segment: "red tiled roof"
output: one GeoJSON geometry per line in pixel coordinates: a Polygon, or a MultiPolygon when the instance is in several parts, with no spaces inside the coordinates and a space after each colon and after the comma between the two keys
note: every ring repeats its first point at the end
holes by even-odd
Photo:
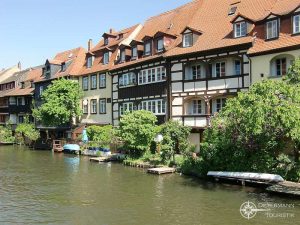
{"type": "Polygon", "coordinates": [[[28,87],[23,89],[19,88],[13,89],[13,90],[5,94],[5,96],[23,96],[32,95],[34,91],[34,88],[33,88],[28,87]]]}

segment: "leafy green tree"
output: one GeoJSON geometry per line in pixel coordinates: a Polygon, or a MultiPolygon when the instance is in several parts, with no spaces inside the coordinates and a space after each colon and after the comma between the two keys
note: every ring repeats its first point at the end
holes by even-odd
{"type": "Polygon", "coordinates": [[[92,125],[94,126],[89,126],[87,129],[87,133],[90,141],[98,143],[102,146],[104,146],[106,147],[111,143],[113,134],[113,129],[111,125],[104,126],[100,126],[92,125]]]}
{"type": "Polygon", "coordinates": [[[295,85],[299,85],[300,83],[300,58],[297,58],[293,64],[289,67],[287,75],[284,77],[284,81],[285,80],[290,84],[295,85]]]}
{"type": "Polygon", "coordinates": [[[7,143],[11,143],[15,141],[15,139],[13,135],[12,130],[10,125],[5,125],[7,126],[0,126],[0,142],[7,143]]]}
{"type": "Polygon", "coordinates": [[[162,146],[162,158],[165,160],[169,160],[173,157],[173,162],[175,162],[175,154],[178,153],[186,153],[188,150],[190,146],[189,145],[188,138],[189,134],[190,136],[191,128],[183,125],[177,121],[168,121],[168,122],[162,125],[161,124],[161,129],[160,131],[163,136],[162,146]]]}
{"type": "Polygon", "coordinates": [[[40,132],[36,129],[34,124],[29,122],[29,118],[27,115],[24,119],[24,123],[18,124],[15,131],[15,136],[19,143],[25,143],[27,139],[29,142],[33,142],[37,140],[40,136],[40,132]]]}
{"type": "Polygon", "coordinates": [[[157,118],[153,113],[148,111],[141,110],[139,111],[135,111],[131,113],[124,113],[126,114],[120,118],[120,123],[117,134],[124,143],[124,147],[128,150],[131,156],[139,156],[143,155],[146,151],[150,149],[151,142],[152,142],[156,133],[156,127],[157,118]]]}
{"type": "Polygon", "coordinates": [[[45,126],[59,126],[59,125],[72,123],[72,119],[77,118],[82,115],[82,111],[80,105],[80,101],[82,96],[82,92],[79,85],[77,81],[69,80],[62,78],[63,79],[54,80],[50,86],[43,92],[42,96],[43,104],[38,108],[33,110],[33,114],[37,120],[42,122],[45,126]]]}
{"type": "Polygon", "coordinates": [[[239,93],[238,97],[228,100],[226,107],[222,112],[213,118],[211,122],[211,126],[205,133],[205,142],[201,147],[202,160],[200,161],[202,166],[209,170],[241,171],[270,172],[278,173],[288,178],[297,172],[298,165],[295,163],[293,169],[289,167],[289,171],[282,173],[282,160],[279,160],[279,155],[283,154],[289,150],[289,145],[294,151],[294,162],[298,162],[299,158],[300,124],[300,89],[283,81],[276,81],[268,80],[253,85],[247,93],[239,93]]]}

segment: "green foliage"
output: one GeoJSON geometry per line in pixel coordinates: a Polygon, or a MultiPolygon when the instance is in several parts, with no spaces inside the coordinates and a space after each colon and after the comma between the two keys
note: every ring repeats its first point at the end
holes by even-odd
{"type": "Polygon", "coordinates": [[[92,125],[94,126],[89,126],[87,129],[87,134],[91,142],[95,142],[97,143],[97,147],[102,146],[107,147],[112,142],[113,130],[113,129],[111,125],[104,126],[100,126],[92,125]]]}
{"type": "MultiPolygon", "coordinates": [[[[297,165],[289,166],[291,162],[281,160],[277,157],[287,151],[293,152],[300,140],[300,89],[295,86],[282,81],[273,81],[269,80],[261,83],[254,84],[247,93],[239,93],[238,97],[228,100],[225,109],[219,114],[214,117],[211,122],[211,127],[205,131],[205,142],[201,146],[201,161],[196,162],[196,166],[203,175],[210,170],[261,172],[281,173],[286,179],[290,177],[288,174],[297,167],[297,165]],[[289,146],[293,149],[285,149],[289,146]],[[285,172],[281,172],[283,167],[285,172]],[[279,163],[282,166],[278,167],[279,163]]],[[[295,155],[295,163],[299,156],[295,155]]]]}
{"type": "Polygon", "coordinates": [[[15,139],[12,133],[12,129],[11,129],[10,125],[5,125],[7,126],[0,126],[0,142],[7,143],[11,143],[15,141],[15,139]]]}
{"type": "Polygon", "coordinates": [[[149,149],[152,142],[156,133],[156,127],[157,118],[153,113],[148,111],[141,110],[139,111],[135,111],[131,113],[127,113],[120,119],[120,123],[117,134],[124,143],[124,147],[128,150],[131,156],[140,156],[144,154],[149,149]]]}
{"type": "Polygon", "coordinates": [[[29,119],[27,115],[24,119],[24,123],[18,125],[15,131],[15,136],[18,143],[24,143],[26,138],[27,140],[31,141],[29,142],[35,141],[40,137],[40,133],[36,128],[35,130],[35,125],[29,122],[29,119]]]}
{"type": "Polygon", "coordinates": [[[161,144],[162,154],[162,158],[165,160],[170,160],[172,156],[174,162],[175,153],[183,153],[183,154],[187,153],[190,147],[188,141],[188,137],[190,133],[191,129],[192,128],[183,125],[177,121],[168,121],[168,122],[162,125],[161,124],[161,128],[160,132],[163,136],[163,140],[161,144]]]}
{"type": "Polygon", "coordinates": [[[59,126],[63,124],[71,123],[73,118],[78,118],[82,113],[80,105],[81,95],[82,97],[82,92],[79,85],[77,81],[69,80],[62,78],[63,79],[54,80],[50,86],[43,92],[42,96],[43,104],[38,108],[33,110],[33,114],[37,120],[42,122],[44,125],[51,126],[59,126]]]}
{"type": "Polygon", "coordinates": [[[300,58],[297,58],[293,64],[293,65],[290,66],[287,74],[284,79],[290,84],[295,85],[299,85],[300,83],[300,58]]]}

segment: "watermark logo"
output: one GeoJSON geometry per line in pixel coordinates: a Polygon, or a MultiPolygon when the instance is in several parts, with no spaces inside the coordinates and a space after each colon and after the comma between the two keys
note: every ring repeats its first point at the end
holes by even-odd
{"type": "Polygon", "coordinates": [[[243,217],[249,220],[255,217],[257,213],[257,212],[262,211],[270,211],[270,209],[258,209],[256,205],[252,202],[248,201],[249,202],[245,202],[241,205],[240,210],[240,212],[242,216],[243,217]]]}
{"type": "Polygon", "coordinates": [[[282,212],[273,212],[277,209],[292,209],[294,208],[294,204],[288,204],[268,203],[258,203],[258,205],[252,202],[248,201],[243,203],[240,207],[240,213],[242,217],[249,220],[253,218],[257,215],[258,212],[266,212],[264,213],[267,218],[293,218],[295,217],[294,213],[282,212]]]}

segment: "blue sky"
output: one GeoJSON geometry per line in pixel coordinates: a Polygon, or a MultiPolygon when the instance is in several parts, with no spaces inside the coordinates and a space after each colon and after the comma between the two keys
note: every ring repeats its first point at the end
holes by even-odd
{"type": "Polygon", "coordinates": [[[95,44],[101,37],[103,33],[111,28],[119,30],[139,23],[143,23],[147,18],[164,12],[191,1],[192,0],[120,0],[116,1],[92,0],[0,0],[0,69],[9,67],[16,64],[20,60],[23,68],[43,64],[47,58],[53,58],[57,52],[66,50],[81,46],[86,48],[88,39],[92,38],[95,44]]]}

